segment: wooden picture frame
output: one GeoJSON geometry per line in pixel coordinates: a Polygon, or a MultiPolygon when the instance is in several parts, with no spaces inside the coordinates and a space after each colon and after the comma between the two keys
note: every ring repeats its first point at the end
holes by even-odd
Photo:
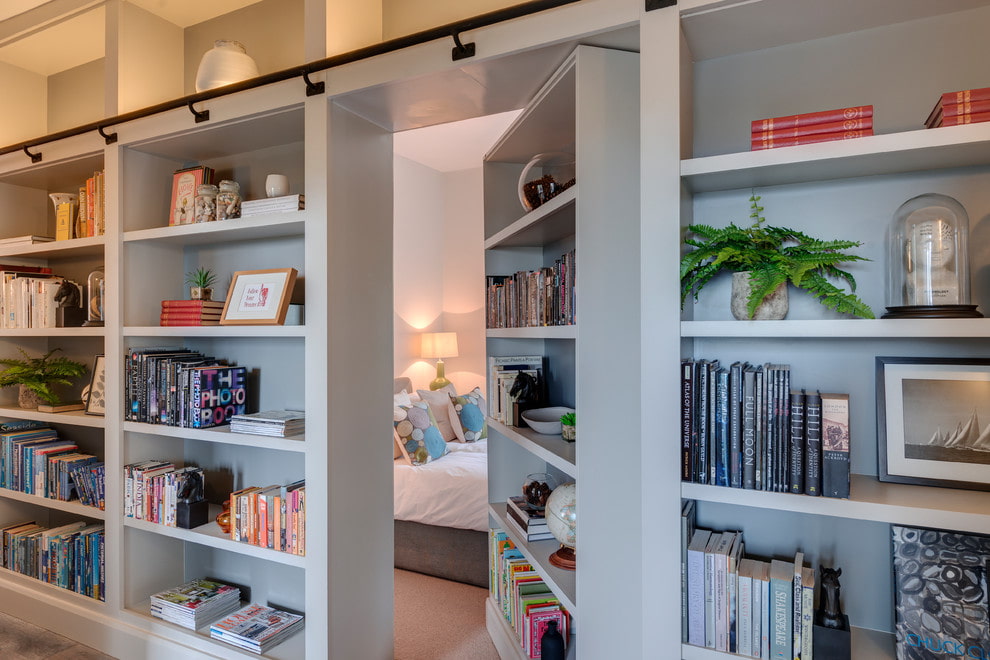
{"type": "Polygon", "coordinates": [[[876,372],[878,450],[878,477],[880,481],[990,491],[990,358],[926,358],[877,356],[876,372]]]}
{"type": "Polygon", "coordinates": [[[168,226],[174,226],[194,223],[194,199],[198,185],[205,183],[212,183],[213,173],[212,168],[205,166],[196,166],[175,171],[173,175],[169,219],[168,226]]]}
{"type": "Polygon", "coordinates": [[[105,355],[102,354],[95,357],[89,388],[85,403],[86,403],[85,414],[104,416],[106,411],[106,387],[105,364],[105,355]]]}
{"type": "Polygon", "coordinates": [[[234,272],[226,298],[220,322],[221,325],[280,325],[284,324],[294,285],[299,272],[293,268],[234,272]]]}

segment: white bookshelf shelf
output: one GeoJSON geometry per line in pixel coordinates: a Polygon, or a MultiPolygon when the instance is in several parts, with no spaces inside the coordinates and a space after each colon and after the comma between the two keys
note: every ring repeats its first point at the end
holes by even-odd
{"type": "Polygon", "coordinates": [[[548,557],[560,547],[559,541],[551,540],[528,542],[521,538],[512,528],[507,521],[504,501],[489,504],[489,512],[496,525],[504,531],[527,559],[538,571],[555,595],[560,599],[561,603],[573,616],[577,617],[575,582],[576,584],[576,571],[567,571],[558,568],[549,563],[548,557]]]}
{"type": "Polygon", "coordinates": [[[832,179],[965,167],[986,164],[985,154],[990,142],[990,126],[985,123],[963,125],[869,136],[860,138],[774,149],[734,153],[684,160],[681,164],[682,181],[695,193],[808,182],[832,179]]]}
{"type": "Polygon", "coordinates": [[[302,325],[286,326],[218,326],[126,326],[123,331],[124,337],[210,337],[214,338],[227,337],[289,338],[298,337],[305,337],[306,326],[302,325]]]}
{"type": "Polygon", "coordinates": [[[869,475],[851,475],[851,499],[841,499],[767,492],[688,483],[683,483],[681,490],[683,497],[702,501],[834,517],[917,526],[966,530],[985,534],[990,533],[990,492],[982,492],[882,482],[869,475]]]}
{"type": "MultiPolygon", "coordinates": [[[[863,628],[851,627],[851,637],[852,659],[857,660],[891,660],[895,657],[894,648],[894,636],[888,633],[863,628]]],[[[681,660],[728,660],[749,657],[686,644],[682,644],[681,660]]]]}
{"type": "Polygon", "coordinates": [[[80,516],[102,520],[106,518],[105,511],[97,508],[83,505],[77,500],[67,502],[55,499],[37,496],[10,489],[0,488],[0,497],[11,500],[24,502],[52,509],[68,512],[80,516]]]}
{"type": "Polygon", "coordinates": [[[13,329],[0,329],[0,337],[103,337],[106,333],[104,327],[65,327],[61,328],[35,328],[13,329]]]}
{"type": "Polygon", "coordinates": [[[106,241],[105,235],[95,237],[81,238],[22,245],[0,246],[0,258],[13,257],[20,257],[34,259],[58,258],[67,256],[78,257],[87,257],[102,256],[104,252],[106,241]]]}
{"type": "Polygon", "coordinates": [[[576,443],[564,441],[560,435],[552,435],[540,434],[529,428],[509,426],[488,417],[487,421],[488,425],[500,434],[514,442],[533,454],[576,479],[577,475],[576,454],[576,443]]]}
{"type": "Polygon", "coordinates": [[[560,240],[575,233],[575,207],[577,198],[578,186],[574,185],[528,213],[510,225],[485,240],[485,249],[543,246],[560,240]]]}
{"type": "Polygon", "coordinates": [[[159,535],[207,546],[288,566],[305,568],[307,557],[234,541],[221,531],[214,518],[220,511],[220,506],[210,505],[209,522],[199,527],[188,529],[168,526],[132,518],[123,518],[124,526],[159,535]]]}
{"type": "Polygon", "coordinates": [[[8,589],[28,594],[37,589],[42,589],[47,596],[62,600],[63,603],[69,603],[73,607],[82,607],[105,611],[107,607],[105,601],[98,600],[57,586],[17,572],[0,566],[0,577],[4,578],[0,587],[0,591],[8,589]]]}
{"type": "Polygon", "coordinates": [[[562,326],[549,326],[514,328],[490,328],[486,330],[486,337],[491,338],[541,339],[576,339],[577,335],[577,325],[564,325],[562,326]]]}
{"type": "MultiPolygon", "coordinates": [[[[266,658],[272,660],[295,660],[305,657],[305,639],[304,628],[299,630],[279,644],[271,648],[268,653],[259,655],[211,638],[208,625],[194,631],[154,617],[150,615],[150,598],[124,610],[134,624],[153,633],[175,639],[181,643],[208,654],[213,657],[230,658],[266,658]]],[[[242,606],[249,604],[245,601],[241,602],[242,606]]]]}
{"type": "Polygon", "coordinates": [[[283,438],[253,434],[233,433],[228,425],[204,429],[199,429],[134,422],[123,422],[122,430],[166,437],[195,440],[199,441],[278,450],[292,452],[306,452],[305,435],[290,436],[283,438]]]}
{"type": "Polygon", "coordinates": [[[65,424],[97,428],[105,428],[105,417],[97,415],[88,415],[83,411],[73,411],[58,413],[43,413],[36,410],[6,406],[0,408],[0,417],[8,417],[20,419],[41,421],[53,424],[65,424]]]}
{"type": "Polygon", "coordinates": [[[501,660],[529,660],[528,656],[523,650],[514,632],[500,610],[500,607],[490,595],[485,601],[486,628],[498,653],[501,660]]]}
{"type": "Polygon", "coordinates": [[[126,242],[151,241],[182,246],[212,244],[218,241],[237,241],[263,239],[292,236],[299,236],[303,234],[307,211],[296,211],[283,213],[263,214],[247,217],[213,222],[175,226],[168,226],[125,232],[122,239],[126,242]]]}
{"type": "Polygon", "coordinates": [[[990,319],[980,318],[976,319],[860,319],[834,320],[726,321],[685,321],[681,323],[682,336],[689,337],[787,338],[791,337],[814,338],[971,338],[985,337],[990,333],[990,319]]]}

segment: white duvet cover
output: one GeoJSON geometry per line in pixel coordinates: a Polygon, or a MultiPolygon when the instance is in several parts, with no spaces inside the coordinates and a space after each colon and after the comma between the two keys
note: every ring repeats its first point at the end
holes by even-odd
{"type": "Polygon", "coordinates": [[[394,467],[394,518],[432,525],[484,531],[488,531],[487,441],[483,440],[473,443],[447,442],[449,453],[437,460],[422,466],[410,466],[402,459],[396,459],[394,467]]]}

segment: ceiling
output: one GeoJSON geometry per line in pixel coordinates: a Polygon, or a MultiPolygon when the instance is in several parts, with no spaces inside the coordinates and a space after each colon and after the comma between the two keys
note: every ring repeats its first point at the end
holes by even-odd
{"type": "MultiPolygon", "coordinates": [[[[42,75],[47,76],[105,57],[105,13],[103,2],[91,0],[4,0],[0,5],[0,62],[42,75]]],[[[132,4],[142,8],[182,28],[196,24],[256,3],[261,0],[127,0],[132,4]]]]}
{"type": "Polygon", "coordinates": [[[395,155],[415,161],[440,172],[452,172],[481,167],[484,156],[521,112],[517,110],[395,133],[393,137],[393,147],[395,155]]]}

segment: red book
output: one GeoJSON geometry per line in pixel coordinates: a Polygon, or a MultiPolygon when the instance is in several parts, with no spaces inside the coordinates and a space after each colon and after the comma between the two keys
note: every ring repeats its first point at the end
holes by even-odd
{"type": "Polygon", "coordinates": [[[823,134],[810,135],[791,138],[771,139],[766,140],[754,138],[751,141],[751,150],[760,150],[781,147],[793,146],[840,140],[850,139],[873,135],[872,130],[857,130],[855,131],[845,131],[823,134]]]}
{"type": "Polygon", "coordinates": [[[941,104],[963,103],[980,100],[990,100],[990,87],[978,88],[945,93],[941,95],[940,100],[941,104]]]}
{"type": "Polygon", "coordinates": [[[873,105],[859,106],[823,111],[771,118],[756,120],[751,122],[751,132],[756,133],[816,124],[847,120],[860,119],[873,116],[873,105]]]}
{"type": "Polygon", "coordinates": [[[159,315],[163,318],[219,318],[222,314],[222,309],[212,310],[206,309],[198,311],[194,309],[163,309],[159,315]]]}
{"type": "Polygon", "coordinates": [[[982,112],[962,114],[954,116],[944,116],[938,125],[944,126],[986,122],[990,120],[990,111],[982,112]]]}
{"type": "Polygon", "coordinates": [[[872,117],[798,126],[791,128],[754,132],[750,135],[752,140],[761,139],[791,138],[817,134],[856,130],[872,130],[873,126],[872,117]]]}
{"type": "Polygon", "coordinates": [[[165,327],[192,326],[208,326],[219,325],[219,320],[195,319],[160,319],[160,326],[165,327]]]}

